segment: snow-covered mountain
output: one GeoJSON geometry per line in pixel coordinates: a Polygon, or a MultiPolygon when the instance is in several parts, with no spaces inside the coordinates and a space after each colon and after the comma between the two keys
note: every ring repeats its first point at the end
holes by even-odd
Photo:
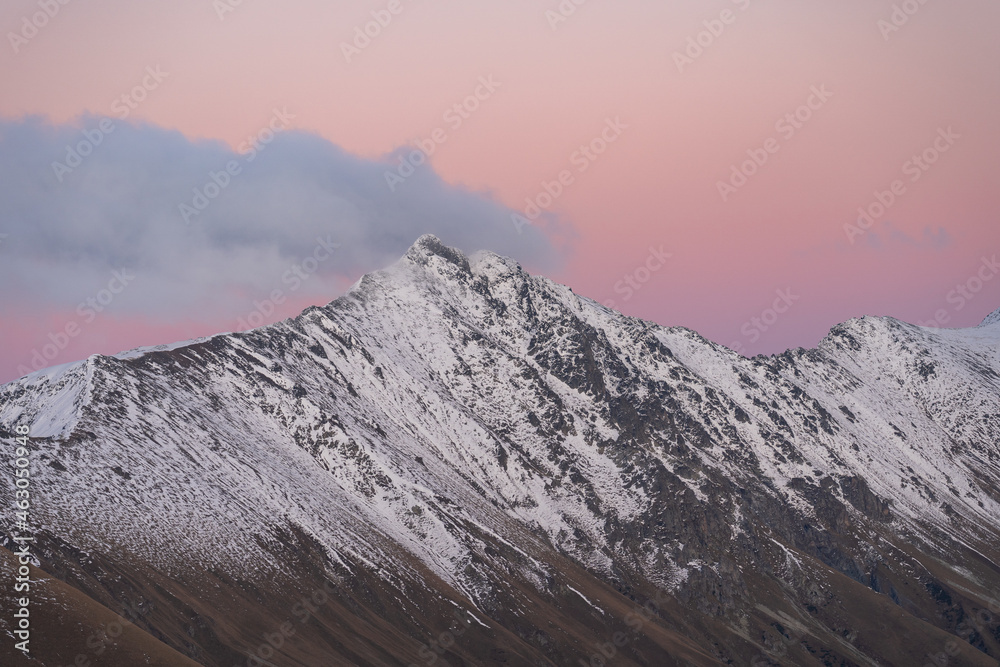
{"type": "MultiPolygon", "coordinates": [[[[8,447],[19,425],[31,426],[34,526],[42,570],[113,610],[144,604],[137,627],[203,665],[253,664],[251,654],[275,665],[603,665],[1000,665],[1000,310],[972,329],[925,329],[889,318],[858,318],[835,327],[816,349],[747,359],[692,332],[623,316],[490,252],[467,256],[425,235],[393,267],[364,277],[344,297],[273,326],[176,345],[100,357],[35,373],[0,388],[0,436],[8,447]]],[[[67,665],[87,644],[64,639],[51,645],[67,665]]],[[[0,503],[13,504],[13,478],[2,478],[0,503]]],[[[14,532],[5,512],[0,535],[14,532]]]]}

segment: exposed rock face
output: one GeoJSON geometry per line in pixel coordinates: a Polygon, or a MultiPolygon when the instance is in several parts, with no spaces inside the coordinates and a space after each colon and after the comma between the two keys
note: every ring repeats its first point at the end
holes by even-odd
{"type": "MultiPolygon", "coordinates": [[[[968,330],[928,330],[886,318],[860,318],[835,327],[817,349],[746,359],[691,332],[625,317],[489,252],[470,257],[423,236],[395,267],[365,276],[347,295],[286,322],[244,333],[88,360],[38,373],[0,388],[0,437],[10,445],[16,425],[30,424],[40,567],[116,612],[140,599],[147,610],[135,624],[162,643],[204,665],[247,664],[249,651],[277,665],[359,664],[652,665],[997,665],[1000,648],[1000,328],[993,322],[968,330]]],[[[14,485],[5,476],[0,501],[10,507],[14,485]]],[[[69,664],[81,649],[67,644],[57,658],[69,664]]],[[[3,514],[0,530],[11,535],[13,523],[3,514]]]]}

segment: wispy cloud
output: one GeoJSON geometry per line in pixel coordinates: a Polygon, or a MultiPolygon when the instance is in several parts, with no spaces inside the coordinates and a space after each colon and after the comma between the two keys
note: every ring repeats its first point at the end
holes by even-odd
{"type": "Polygon", "coordinates": [[[952,239],[945,227],[938,227],[934,229],[930,227],[925,227],[919,237],[916,238],[897,228],[891,222],[887,221],[881,224],[879,231],[872,231],[867,235],[866,242],[869,247],[879,250],[887,250],[906,247],[930,250],[944,250],[952,244],[952,239]]]}
{"type": "Polygon", "coordinates": [[[429,232],[466,251],[488,248],[538,266],[551,266],[558,256],[548,238],[536,228],[517,235],[509,224],[511,212],[488,196],[447,184],[430,168],[423,168],[394,193],[386,188],[384,174],[389,161],[359,159],[312,133],[282,130],[252,157],[218,142],[192,141],[180,133],[153,126],[119,122],[90,150],[75,151],[81,143],[98,136],[102,117],[86,116],[71,124],[52,124],[39,117],[0,122],[0,206],[3,210],[4,260],[0,265],[0,280],[5,286],[0,303],[25,313],[74,307],[82,297],[104,286],[111,271],[126,268],[138,277],[115,305],[124,314],[169,317],[246,312],[245,301],[234,302],[233,295],[266,294],[292,264],[311,254],[320,238],[339,245],[337,257],[320,265],[315,279],[302,294],[331,299],[334,286],[396,260],[419,235],[429,232]],[[79,160],[69,158],[71,152],[88,153],[79,160]],[[55,165],[77,164],[70,172],[55,165]]]}

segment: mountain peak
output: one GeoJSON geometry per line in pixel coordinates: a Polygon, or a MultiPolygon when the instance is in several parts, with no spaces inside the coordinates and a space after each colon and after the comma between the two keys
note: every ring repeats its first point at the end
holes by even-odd
{"type": "Polygon", "coordinates": [[[406,253],[406,258],[420,265],[425,265],[434,258],[440,258],[463,269],[468,272],[470,270],[468,259],[460,250],[444,245],[437,236],[430,234],[424,234],[418,238],[406,253]]]}
{"type": "Polygon", "coordinates": [[[979,326],[982,327],[988,326],[1000,323],[1000,307],[986,317],[983,321],[979,326]]]}
{"type": "Polygon", "coordinates": [[[411,247],[412,250],[414,248],[432,250],[443,246],[443,245],[439,238],[433,234],[427,233],[422,235],[415,241],[411,247]]]}

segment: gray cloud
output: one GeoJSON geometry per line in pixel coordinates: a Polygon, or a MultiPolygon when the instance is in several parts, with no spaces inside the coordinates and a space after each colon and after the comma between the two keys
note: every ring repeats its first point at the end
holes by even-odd
{"type": "Polygon", "coordinates": [[[219,142],[191,141],[176,131],[90,116],[72,124],[53,125],[38,117],[0,122],[0,233],[5,233],[0,280],[6,287],[0,300],[6,306],[40,310],[73,306],[106,285],[114,269],[130,268],[138,277],[116,304],[116,311],[165,317],[244,312],[247,297],[269,293],[291,266],[310,256],[321,238],[340,245],[334,257],[323,263],[302,293],[326,300],[363,272],[381,268],[397,259],[423,233],[435,233],[446,243],[470,251],[487,248],[535,266],[552,267],[559,255],[548,238],[533,226],[518,234],[507,209],[486,195],[448,185],[426,164],[390,192],[384,175],[397,161],[372,161],[353,156],[313,133],[281,131],[252,158],[219,142]],[[97,142],[101,142],[78,161],[67,149],[97,142]],[[216,194],[211,173],[222,186],[214,198],[196,199],[196,190],[204,195],[216,194]],[[228,163],[237,165],[241,173],[223,176],[228,163]]]}
{"type": "Polygon", "coordinates": [[[952,243],[951,237],[945,227],[934,229],[927,227],[923,229],[920,238],[914,238],[895,227],[890,221],[884,221],[881,226],[882,234],[873,230],[867,236],[866,241],[869,246],[879,250],[883,250],[894,247],[907,247],[937,250],[947,249],[952,243]]]}

